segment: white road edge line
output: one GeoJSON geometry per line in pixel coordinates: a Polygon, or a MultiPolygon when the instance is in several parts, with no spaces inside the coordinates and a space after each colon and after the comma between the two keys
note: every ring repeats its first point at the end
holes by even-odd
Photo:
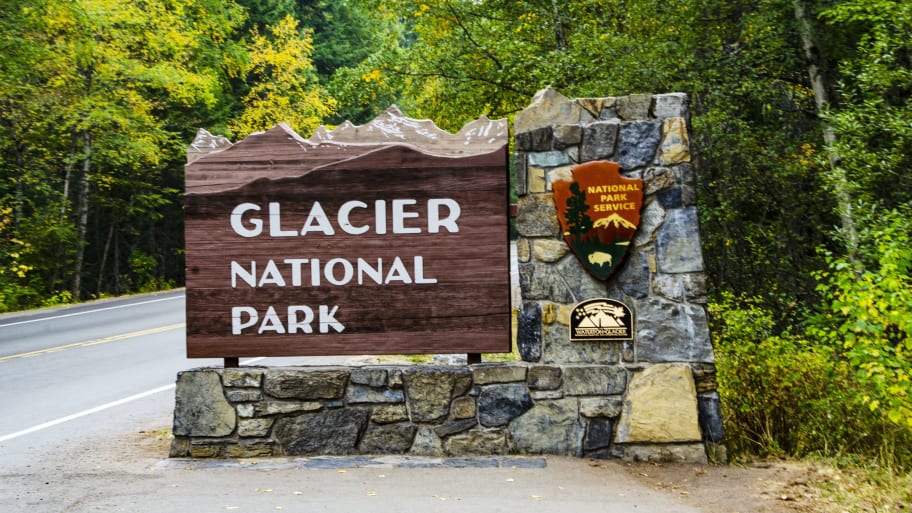
{"type": "MultiPolygon", "coordinates": [[[[6,435],[0,436],[0,443],[51,427],[105,410],[175,388],[176,384],[169,384],[108,403],[67,416],[63,417],[47,422],[16,432],[6,435]]],[[[258,357],[241,363],[244,364],[250,364],[265,359],[265,357],[258,357]]]]}
{"type": "Polygon", "coordinates": [[[127,397],[70,415],[47,422],[16,432],[6,435],[0,437],[0,443],[16,438],[60,424],[102,411],[114,407],[139,399],[175,388],[175,384],[171,384],[160,387],[127,397]]]}
{"type": "Polygon", "coordinates": [[[180,299],[184,296],[178,296],[163,298],[140,302],[97,309],[60,315],[55,316],[16,322],[0,325],[0,328],[50,320],[54,320],[69,317],[101,312],[110,310],[144,305],[169,300],[180,299]]]}

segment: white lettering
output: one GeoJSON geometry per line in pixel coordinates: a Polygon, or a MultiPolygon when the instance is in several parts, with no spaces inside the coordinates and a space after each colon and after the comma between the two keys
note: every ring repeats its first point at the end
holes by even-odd
{"type": "Polygon", "coordinates": [[[451,233],[458,233],[459,229],[456,221],[459,217],[461,213],[460,205],[454,200],[445,198],[440,199],[432,199],[428,200],[428,233],[438,233],[441,227],[445,228],[451,233]],[[440,208],[445,206],[448,210],[448,216],[444,218],[440,218],[440,208]]]}
{"type": "Polygon", "coordinates": [[[303,333],[310,334],[314,332],[311,326],[314,319],[314,315],[313,311],[310,307],[301,305],[299,306],[289,306],[287,312],[288,334],[294,334],[300,329],[303,333]],[[299,322],[297,315],[299,313],[303,313],[304,317],[299,322]]]}
{"type": "Polygon", "coordinates": [[[256,261],[250,261],[250,270],[249,272],[236,261],[231,261],[231,282],[232,288],[237,288],[237,278],[239,277],[251,287],[256,287],[256,280],[255,276],[256,272],[256,261]]]}
{"type": "Polygon", "coordinates": [[[433,284],[437,283],[437,279],[433,278],[424,279],[423,257],[419,256],[414,256],[414,264],[415,284],[433,284]]]}
{"type": "Polygon", "coordinates": [[[407,212],[404,208],[408,205],[414,205],[418,202],[413,199],[394,199],[392,202],[392,210],[393,232],[397,234],[420,233],[422,229],[415,227],[405,227],[405,219],[410,218],[415,218],[419,217],[419,212],[407,212]]]}
{"type": "Polygon", "coordinates": [[[253,307],[243,306],[238,307],[233,307],[231,315],[232,317],[232,334],[237,335],[241,334],[242,330],[256,324],[259,320],[257,312],[253,307]],[[243,318],[245,314],[249,318],[245,321],[243,318]]]}
{"type": "Polygon", "coordinates": [[[271,202],[268,204],[269,214],[269,234],[273,237],[287,237],[296,236],[297,232],[293,230],[282,230],[281,223],[280,204],[276,202],[271,202]]]}
{"type": "Polygon", "coordinates": [[[339,308],[335,304],[330,312],[328,305],[319,305],[319,329],[320,333],[328,333],[330,328],[331,328],[340,333],[346,328],[334,318],[339,308]]]}
{"type": "Polygon", "coordinates": [[[387,227],[386,220],[386,204],[384,200],[376,200],[375,203],[376,225],[375,229],[376,233],[381,235],[386,234],[387,227]]]}
{"type": "Polygon", "coordinates": [[[283,262],[290,265],[292,269],[292,286],[301,286],[302,284],[301,268],[303,264],[307,263],[309,259],[284,259],[283,262]]]}
{"type": "Polygon", "coordinates": [[[305,222],[303,227],[301,229],[300,234],[303,236],[312,231],[318,231],[323,233],[326,235],[334,235],[335,231],[329,221],[329,219],[319,202],[315,201],[305,222]]]}
{"type": "Polygon", "coordinates": [[[385,279],[384,283],[388,284],[392,281],[400,281],[406,284],[412,283],[411,277],[400,258],[396,256],[391,266],[385,279]]]}
{"type": "Polygon", "coordinates": [[[281,287],[285,287],[285,281],[275,263],[273,260],[269,260],[264,269],[257,287],[262,287],[271,284],[281,287]]]}
{"type": "Polygon", "coordinates": [[[357,262],[358,274],[358,284],[363,286],[364,280],[364,276],[365,274],[377,284],[382,284],[383,280],[382,273],[382,258],[377,258],[377,268],[372,267],[367,261],[360,257],[357,262]]]}
{"type": "Polygon", "coordinates": [[[391,199],[389,208],[386,200],[375,200],[373,204],[374,225],[367,223],[358,225],[354,224],[351,218],[356,209],[371,209],[367,202],[357,200],[345,201],[333,216],[328,215],[319,201],[314,201],[311,205],[308,214],[299,231],[283,227],[281,204],[277,202],[268,202],[268,213],[264,218],[251,214],[261,211],[261,206],[253,203],[241,203],[235,206],[230,215],[230,224],[233,231],[240,236],[248,238],[264,235],[264,225],[268,224],[267,232],[269,236],[278,238],[300,236],[316,233],[331,236],[336,235],[336,227],[346,234],[353,235],[363,235],[372,231],[379,235],[388,234],[390,219],[393,234],[417,234],[426,231],[434,234],[444,232],[459,233],[458,221],[461,215],[461,205],[451,198],[433,198],[427,200],[426,222],[423,226],[414,221],[422,217],[422,213],[417,209],[418,201],[414,199],[391,199]]]}
{"type": "Polygon", "coordinates": [[[263,223],[261,219],[254,218],[249,220],[253,228],[248,228],[244,226],[242,216],[249,211],[258,211],[261,209],[258,205],[250,203],[243,203],[236,206],[232,211],[230,218],[230,223],[233,230],[240,236],[249,238],[259,236],[262,232],[263,223]]]}
{"type": "Polygon", "coordinates": [[[338,215],[339,227],[345,232],[352,235],[359,235],[367,232],[371,228],[367,225],[356,227],[350,223],[349,216],[353,208],[366,208],[369,206],[365,203],[360,201],[348,201],[340,207],[338,215]]]}
{"type": "Polygon", "coordinates": [[[334,285],[343,286],[349,283],[353,277],[354,271],[352,264],[347,260],[339,258],[335,258],[327,262],[327,263],[324,269],[324,275],[327,280],[334,285]],[[341,265],[343,269],[343,276],[341,279],[337,279],[334,269],[337,265],[341,265]]]}
{"type": "Polygon", "coordinates": [[[271,305],[267,310],[262,322],[259,327],[258,334],[262,334],[266,331],[273,331],[279,334],[284,334],[286,330],[274,308],[271,305]]]}

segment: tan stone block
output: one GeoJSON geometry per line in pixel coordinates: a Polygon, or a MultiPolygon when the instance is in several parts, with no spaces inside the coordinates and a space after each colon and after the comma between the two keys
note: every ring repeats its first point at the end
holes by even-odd
{"type": "Polygon", "coordinates": [[[538,167],[530,166],[527,171],[528,177],[528,189],[529,193],[542,193],[546,192],[545,175],[545,170],[538,167]]]}
{"type": "Polygon", "coordinates": [[[585,109],[596,118],[599,118],[601,112],[607,98],[578,98],[574,101],[585,109]]]}
{"type": "Polygon", "coordinates": [[[542,306],[542,322],[545,324],[552,324],[557,318],[557,305],[553,303],[544,303],[542,306]]]}
{"type": "Polygon", "coordinates": [[[628,443],[676,443],[701,441],[701,434],[698,422],[698,412],[696,391],[690,366],[685,364],[658,364],[634,375],[629,384],[617,430],[616,442],[621,444],[628,443]]]}
{"type": "Polygon", "coordinates": [[[370,419],[374,422],[380,424],[385,424],[403,421],[408,419],[408,414],[406,406],[403,404],[394,404],[390,405],[386,405],[375,408],[370,419]]]}
{"type": "Polygon", "coordinates": [[[531,131],[539,128],[563,124],[575,124],[580,123],[584,109],[554,89],[549,87],[540,91],[534,96],[530,105],[525,109],[516,115],[514,122],[514,133],[521,133],[531,131]]]}
{"type": "Polygon", "coordinates": [[[691,158],[689,150],[689,137],[687,131],[686,122],[683,117],[666,118],[663,123],[663,137],[660,145],[659,160],[660,164],[669,165],[690,162],[691,158]]]}
{"type": "Polygon", "coordinates": [[[460,397],[455,399],[452,405],[452,415],[455,420],[461,420],[475,417],[476,413],[476,406],[475,399],[471,397],[460,397]]]}
{"type": "Polygon", "coordinates": [[[531,245],[529,240],[520,238],[517,242],[517,257],[518,261],[522,263],[528,263],[531,259],[531,245]]]}
{"type": "Polygon", "coordinates": [[[552,263],[561,259],[570,250],[564,241],[552,239],[541,239],[533,241],[533,253],[536,259],[543,262],[552,263]]]}
{"type": "Polygon", "coordinates": [[[561,324],[566,326],[570,326],[570,317],[573,310],[573,306],[569,305],[560,305],[558,311],[557,321],[561,324]]]}
{"type": "Polygon", "coordinates": [[[553,183],[557,181],[564,181],[571,182],[573,181],[572,172],[573,166],[564,166],[552,169],[548,172],[548,178],[547,191],[553,191],[553,183]]]}

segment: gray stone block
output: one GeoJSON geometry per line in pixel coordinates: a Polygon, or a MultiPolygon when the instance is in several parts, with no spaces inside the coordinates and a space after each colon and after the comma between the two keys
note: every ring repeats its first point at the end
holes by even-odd
{"type": "Polygon", "coordinates": [[[650,109],[652,102],[652,96],[648,94],[633,94],[631,95],[617,98],[617,112],[620,118],[627,120],[640,120],[649,118],[650,109]]]}
{"type": "Polygon", "coordinates": [[[417,431],[417,427],[407,422],[387,424],[370,424],[367,429],[360,444],[360,452],[368,454],[399,454],[407,452],[412,446],[417,431]]]}
{"type": "Polygon", "coordinates": [[[557,167],[571,164],[573,161],[567,153],[557,150],[549,150],[551,151],[533,152],[528,154],[528,165],[545,168],[557,167]]]}
{"type": "Polygon", "coordinates": [[[385,388],[375,388],[364,385],[349,384],[345,395],[345,399],[349,404],[370,403],[400,403],[404,402],[404,394],[402,390],[396,390],[385,388]]]}
{"type": "Polygon", "coordinates": [[[519,234],[525,237],[550,237],[555,238],[559,236],[560,230],[555,203],[552,194],[536,194],[522,197],[518,200],[517,209],[516,227],[519,234]]]}
{"type": "Polygon", "coordinates": [[[525,384],[500,384],[483,387],[477,401],[479,423],[486,427],[494,427],[506,425],[514,418],[529,410],[533,405],[533,401],[525,384]]]}
{"type": "Polygon", "coordinates": [[[703,271],[703,259],[700,243],[699,228],[696,207],[688,207],[666,211],[666,218],[656,237],[656,258],[659,272],[668,273],[690,273],[703,271]]]}
{"type": "Polygon", "coordinates": [[[351,372],[350,381],[354,384],[371,386],[372,387],[381,387],[386,385],[388,372],[386,369],[378,368],[354,368],[351,372]]]}
{"type": "Polygon", "coordinates": [[[582,142],[583,128],[579,125],[559,125],[554,127],[553,134],[554,138],[553,145],[555,149],[562,150],[568,147],[578,145],[582,142]]]}
{"type": "Polygon", "coordinates": [[[713,362],[714,358],[709,333],[705,310],[699,305],[677,303],[656,298],[637,301],[636,310],[636,360],[656,363],[663,362],[713,362]]]}
{"type": "Polygon", "coordinates": [[[721,403],[719,394],[716,391],[698,395],[699,423],[704,440],[715,443],[720,443],[724,438],[724,429],[721,411],[721,403]]]}
{"type": "Polygon", "coordinates": [[[457,387],[466,388],[465,382],[471,383],[471,371],[467,368],[445,368],[425,367],[404,370],[403,377],[409,413],[413,423],[436,422],[448,415],[453,397],[464,394],[466,390],[462,390],[457,394],[453,394],[457,387]]]}
{"type": "Polygon", "coordinates": [[[630,170],[653,163],[661,136],[662,123],[658,121],[637,121],[622,123],[620,127],[616,161],[621,165],[624,170],[630,170]]]}
{"type": "Polygon", "coordinates": [[[173,431],[174,436],[213,437],[227,436],[235,430],[237,419],[236,411],[225,397],[219,374],[210,370],[196,370],[179,373],[176,386],[173,431]]]}
{"type": "Polygon", "coordinates": [[[583,442],[583,451],[589,451],[609,447],[611,443],[613,434],[612,420],[604,418],[596,418],[589,421],[585,436],[583,442]]]}
{"type": "Polygon", "coordinates": [[[686,94],[682,93],[672,93],[668,94],[663,94],[655,95],[654,100],[654,117],[661,118],[682,117],[687,118],[689,114],[688,109],[688,98],[686,94]]]}
{"type": "Polygon", "coordinates": [[[274,428],[274,436],[284,449],[286,455],[352,454],[357,452],[356,444],[365,428],[369,415],[369,410],[357,408],[327,410],[277,419],[274,428]]]}
{"type": "Polygon", "coordinates": [[[600,366],[567,366],[563,368],[563,390],[566,395],[611,395],[624,393],[627,381],[626,372],[622,367],[600,366]]]}
{"type": "Polygon", "coordinates": [[[583,428],[578,416],[578,402],[574,397],[554,400],[540,401],[530,410],[510,423],[509,431],[518,452],[524,454],[551,454],[577,456],[581,455],[583,428]]]}
{"type": "Polygon", "coordinates": [[[517,348],[523,361],[530,362],[536,362],[541,358],[542,340],[542,317],[541,306],[536,302],[523,302],[518,316],[517,337],[517,348]]]}
{"type": "Polygon", "coordinates": [[[616,145],[618,140],[618,135],[620,123],[616,121],[599,121],[583,127],[582,139],[582,143],[580,151],[580,162],[586,162],[607,159],[615,154],[616,145]]]}
{"type": "Polygon", "coordinates": [[[561,387],[562,381],[562,372],[560,367],[556,366],[534,366],[529,369],[528,380],[529,387],[534,390],[555,390],[561,387]]]}
{"type": "Polygon", "coordinates": [[[552,147],[553,135],[551,126],[532,129],[531,131],[516,133],[514,140],[516,149],[520,151],[533,152],[551,151],[552,147]]]}
{"type": "Polygon", "coordinates": [[[342,368],[323,368],[317,369],[295,368],[273,368],[266,371],[264,382],[264,389],[267,394],[280,399],[297,399],[306,400],[329,399],[341,399],[344,394],[350,370],[342,368]]]}

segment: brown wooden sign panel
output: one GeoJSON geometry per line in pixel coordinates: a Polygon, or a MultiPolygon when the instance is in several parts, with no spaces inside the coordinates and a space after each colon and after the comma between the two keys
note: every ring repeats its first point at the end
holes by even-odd
{"type": "Polygon", "coordinates": [[[510,299],[506,147],[467,156],[434,155],[405,144],[363,145],[306,142],[281,126],[188,164],[185,203],[187,283],[187,352],[189,357],[226,357],[365,354],[506,352],[510,350],[510,299]]]}

